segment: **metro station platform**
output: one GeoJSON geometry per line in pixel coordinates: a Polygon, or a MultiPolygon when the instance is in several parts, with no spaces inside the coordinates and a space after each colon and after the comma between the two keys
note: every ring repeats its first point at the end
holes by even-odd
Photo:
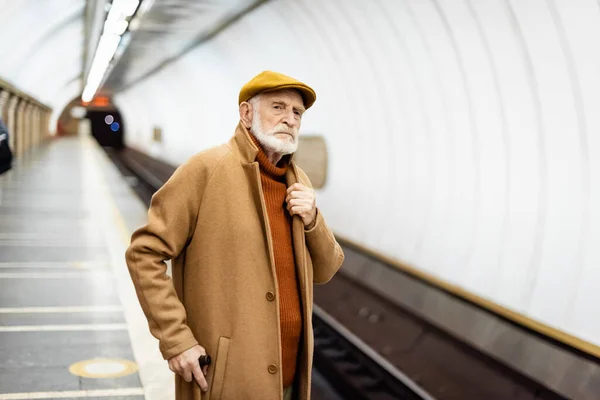
{"type": "MultiPolygon", "coordinates": [[[[92,137],[81,136],[56,139],[21,156],[12,170],[0,176],[0,400],[78,398],[90,398],[166,400],[174,399],[174,377],[158,349],[158,341],[149,333],[148,324],[140,306],[125,263],[124,255],[133,231],[146,222],[147,207],[131,188],[127,181],[92,137]]],[[[313,400],[339,400],[319,374],[313,373],[313,400]]]]}
{"type": "Polygon", "coordinates": [[[136,399],[173,399],[173,376],[158,350],[157,342],[150,334],[128,274],[123,255],[128,244],[130,232],[145,222],[146,208],[137,198],[101,149],[91,138],[75,137],[55,140],[23,156],[12,170],[0,177],[0,361],[0,400],[18,399],[91,398],[136,399]]]}
{"type": "MultiPolygon", "coordinates": [[[[92,398],[164,400],[174,399],[173,374],[159,352],[157,340],[151,336],[132,284],[124,257],[132,232],[146,222],[147,206],[142,196],[134,191],[136,176],[125,173],[91,136],[77,136],[52,140],[22,155],[12,170],[0,176],[0,400],[92,398]]],[[[379,363],[414,392],[425,393],[406,398],[462,400],[473,399],[539,398],[548,400],[597,399],[600,365],[590,358],[530,333],[409,276],[398,271],[346,244],[342,244],[347,257],[343,271],[327,286],[315,289],[315,307],[344,327],[345,335],[379,363]],[[538,356],[524,358],[525,366],[513,357],[515,343],[538,356]],[[480,340],[469,347],[456,337],[477,338],[471,326],[486,327],[480,340]],[[495,342],[484,335],[488,332],[501,332],[495,342]],[[556,380],[560,368],[565,368],[565,379],[556,380]]],[[[348,350],[327,345],[338,341],[325,336],[334,325],[316,331],[315,349],[321,356],[321,370],[316,359],[313,371],[313,400],[338,400],[342,397],[326,368],[347,368],[353,383],[364,382],[376,388],[381,379],[372,382],[348,359],[348,350]]]]}

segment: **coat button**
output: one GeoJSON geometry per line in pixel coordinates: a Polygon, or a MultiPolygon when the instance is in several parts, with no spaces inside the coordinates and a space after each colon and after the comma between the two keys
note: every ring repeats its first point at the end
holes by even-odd
{"type": "Polygon", "coordinates": [[[268,291],[266,294],[266,299],[269,301],[273,301],[275,299],[275,295],[272,291],[268,291]]]}
{"type": "Polygon", "coordinates": [[[268,372],[272,374],[273,374],[277,373],[278,369],[278,367],[274,364],[272,364],[268,366],[268,372]]]}

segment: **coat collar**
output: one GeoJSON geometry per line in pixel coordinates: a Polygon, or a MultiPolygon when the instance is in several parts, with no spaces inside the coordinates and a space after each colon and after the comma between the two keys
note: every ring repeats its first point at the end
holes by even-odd
{"type": "Polygon", "coordinates": [[[257,155],[259,151],[258,147],[253,143],[249,135],[250,134],[240,121],[237,126],[235,132],[234,136],[229,140],[229,146],[232,150],[237,155],[241,158],[244,163],[250,163],[255,162],[257,155]]]}
{"type": "MultiPolygon", "coordinates": [[[[240,121],[237,126],[234,135],[229,142],[229,147],[241,158],[244,163],[251,163],[256,162],[256,158],[259,151],[258,147],[255,145],[250,136],[251,134],[240,121]]],[[[291,154],[289,161],[290,169],[295,169],[295,166],[293,162],[293,158],[294,154],[291,154]]]]}

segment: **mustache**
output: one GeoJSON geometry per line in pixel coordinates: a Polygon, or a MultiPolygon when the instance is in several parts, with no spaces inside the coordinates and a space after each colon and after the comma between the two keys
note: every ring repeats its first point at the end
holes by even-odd
{"type": "Polygon", "coordinates": [[[294,129],[289,127],[284,124],[279,124],[266,133],[270,135],[278,133],[284,133],[289,134],[294,137],[297,136],[298,132],[297,129],[294,129]]]}

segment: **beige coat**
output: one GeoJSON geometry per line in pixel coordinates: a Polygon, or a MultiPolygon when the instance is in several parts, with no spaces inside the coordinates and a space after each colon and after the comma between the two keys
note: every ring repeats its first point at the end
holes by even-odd
{"type": "MultiPolygon", "coordinates": [[[[168,359],[199,343],[214,358],[207,377],[209,392],[201,394],[197,383],[188,383],[176,376],[176,395],[179,400],[203,399],[220,400],[278,400],[282,398],[280,329],[278,303],[278,291],[270,230],[260,180],[258,164],[255,160],[258,149],[252,142],[246,129],[240,123],[233,138],[226,144],[201,152],[182,165],[162,188],[154,195],[148,215],[148,224],[135,232],[126,254],[129,270],[152,333],[158,340],[164,358],[168,359]],[[166,259],[172,259],[172,281],[166,273],[166,259]]],[[[304,331],[298,366],[298,399],[309,399],[313,350],[312,311],[313,283],[327,283],[341,266],[344,254],[318,210],[316,227],[306,232],[300,218],[295,216],[292,223],[295,258],[298,272],[304,331]]],[[[310,187],[310,180],[293,162],[286,176],[288,186],[298,181],[310,187]]]]}

